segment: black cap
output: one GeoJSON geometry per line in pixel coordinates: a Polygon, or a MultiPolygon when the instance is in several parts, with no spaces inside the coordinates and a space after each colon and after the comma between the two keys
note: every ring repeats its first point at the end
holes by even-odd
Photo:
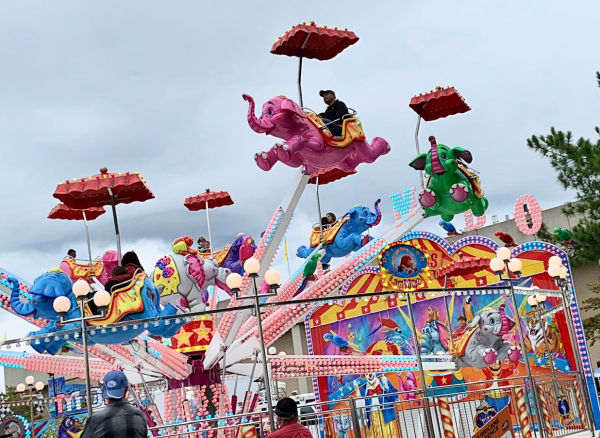
{"type": "Polygon", "coordinates": [[[298,410],[296,402],[290,397],[285,397],[278,401],[274,413],[279,417],[285,419],[289,419],[293,418],[298,417],[298,410]]]}
{"type": "Polygon", "coordinates": [[[332,90],[321,90],[320,89],[319,94],[322,98],[325,94],[330,93],[335,95],[335,92],[332,90]]]}

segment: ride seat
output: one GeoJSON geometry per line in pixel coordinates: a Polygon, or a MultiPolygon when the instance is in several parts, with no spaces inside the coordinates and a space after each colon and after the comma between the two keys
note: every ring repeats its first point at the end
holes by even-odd
{"type": "Polygon", "coordinates": [[[356,115],[355,110],[352,114],[344,115],[342,123],[342,136],[333,136],[331,132],[327,126],[317,114],[309,110],[305,111],[309,120],[319,129],[327,144],[327,145],[335,147],[345,147],[354,141],[365,141],[365,136],[362,128],[362,124],[356,115]]]}

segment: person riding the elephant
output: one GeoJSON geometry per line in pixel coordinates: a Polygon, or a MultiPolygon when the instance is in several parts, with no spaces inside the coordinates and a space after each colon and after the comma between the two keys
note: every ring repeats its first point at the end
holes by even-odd
{"type": "Polygon", "coordinates": [[[137,255],[134,251],[129,251],[122,256],[121,265],[114,268],[111,276],[105,285],[105,290],[111,293],[113,288],[117,285],[130,281],[138,271],[144,271],[140,261],[137,255]]]}
{"type": "Polygon", "coordinates": [[[129,251],[124,254],[121,261],[121,265],[127,269],[127,265],[130,264],[134,265],[135,267],[144,271],[144,269],[137,255],[134,251],[129,251]]]}
{"type": "Polygon", "coordinates": [[[349,114],[348,109],[344,102],[337,100],[334,90],[320,90],[319,95],[323,98],[324,102],[327,106],[327,108],[324,113],[319,114],[324,124],[326,125],[333,136],[342,136],[342,124],[344,117],[349,114]]]}
{"type": "Polygon", "coordinates": [[[200,236],[197,240],[198,247],[198,251],[202,253],[206,253],[210,252],[210,243],[204,236],[200,236]]]}
{"type": "Polygon", "coordinates": [[[329,212],[322,218],[321,219],[321,225],[324,231],[325,230],[329,228],[335,224],[337,219],[334,213],[330,212],[329,212]]]}
{"type": "Polygon", "coordinates": [[[74,260],[76,259],[76,251],[73,249],[69,249],[67,253],[67,258],[70,258],[74,260]]]}

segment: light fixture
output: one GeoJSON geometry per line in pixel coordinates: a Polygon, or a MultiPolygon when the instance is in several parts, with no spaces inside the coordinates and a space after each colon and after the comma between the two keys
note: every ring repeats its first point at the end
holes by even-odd
{"type": "Polygon", "coordinates": [[[227,276],[226,281],[227,286],[233,291],[237,290],[238,292],[240,288],[241,288],[243,279],[241,275],[237,273],[232,273],[227,276]]]}
{"type": "Polygon", "coordinates": [[[265,282],[270,286],[274,286],[278,284],[280,282],[281,276],[279,272],[274,269],[270,269],[266,271],[264,278],[265,282]]]}
{"type": "Polygon", "coordinates": [[[536,294],[528,297],[527,301],[531,308],[532,307],[537,306],[538,302],[536,294]]]}
{"type": "Polygon", "coordinates": [[[88,295],[88,294],[91,290],[90,286],[89,285],[85,280],[81,279],[79,279],[74,283],[72,288],[73,290],[74,295],[79,299],[83,298],[88,295]]]}
{"type": "Polygon", "coordinates": [[[504,268],[505,267],[504,262],[501,258],[497,257],[494,258],[490,260],[490,267],[495,274],[499,275],[503,272],[504,268]]]}
{"type": "Polygon", "coordinates": [[[274,355],[278,352],[277,351],[276,347],[272,346],[270,348],[269,346],[268,352],[270,355],[274,355]]]}
{"type": "Polygon", "coordinates": [[[44,389],[45,385],[42,381],[37,381],[35,385],[35,389],[38,391],[42,391],[44,389]]]}
{"type": "Polygon", "coordinates": [[[560,269],[559,277],[564,280],[569,276],[567,268],[565,266],[561,266],[560,269]]]}
{"type": "Polygon", "coordinates": [[[26,389],[26,385],[23,383],[21,383],[16,386],[16,391],[19,393],[21,393],[25,391],[26,389]]]}
{"type": "Polygon", "coordinates": [[[111,300],[111,296],[110,293],[104,290],[100,290],[95,293],[93,299],[94,304],[100,309],[105,308],[109,305],[111,300]]]}
{"type": "Polygon", "coordinates": [[[288,354],[284,351],[282,351],[277,354],[281,357],[284,357],[288,354]]]}
{"type": "Polygon", "coordinates": [[[554,279],[556,279],[560,277],[561,271],[561,267],[559,266],[553,265],[548,268],[548,274],[554,279]]]}
{"type": "Polygon", "coordinates": [[[517,258],[512,258],[508,263],[508,267],[510,271],[516,274],[518,274],[521,272],[523,265],[521,260],[517,258]]]}
{"type": "Polygon", "coordinates": [[[60,296],[56,298],[55,298],[53,302],[53,307],[54,309],[59,315],[64,317],[70,309],[71,307],[71,301],[65,296],[60,296]]]}
{"type": "Polygon", "coordinates": [[[28,385],[33,385],[35,381],[35,377],[30,375],[25,378],[25,383],[28,385]]]}
{"type": "Polygon", "coordinates": [[[503,260],[504,261],[508,261],[511,257],[511,251],[509,248],[505,247],[500,247],[496,252],[497,257],[503,260]]]}
{"type": "Polygon", "coordinates": [[[244,265],[244,269],[250,276],[255,275],[257,274],[260,269],[260,264],[259,260],[254,257],[251,257],[245,261],[244,265]]]}
{"type": "Polygon", "coordinates": [[[548,265],[549,267],[554,266],[562,266],[562,259],[558,256],[552,256],[548,261],[548,265]]]}

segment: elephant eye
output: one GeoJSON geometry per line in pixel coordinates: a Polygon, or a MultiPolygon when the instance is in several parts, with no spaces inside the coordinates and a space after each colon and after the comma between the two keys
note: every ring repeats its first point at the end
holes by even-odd
{"type": "Polygon", "coordinates": [[[490,318],[490,324],[494,324],[495,322],[494,318],[490,318]]]}
{"type": "Polygon", "coordinates": [[[442,155],[440,155],[442,159],[446,159],[447,158],[447,154],[444,152],[442,153],[440,154],[442,155]]]}
{"type": "Polygon", "coordinates": [[[272,114],[274,113],[272,108],[270,108],[267,110],[267,114],[270,116],[274,115],[272,114]]]}

